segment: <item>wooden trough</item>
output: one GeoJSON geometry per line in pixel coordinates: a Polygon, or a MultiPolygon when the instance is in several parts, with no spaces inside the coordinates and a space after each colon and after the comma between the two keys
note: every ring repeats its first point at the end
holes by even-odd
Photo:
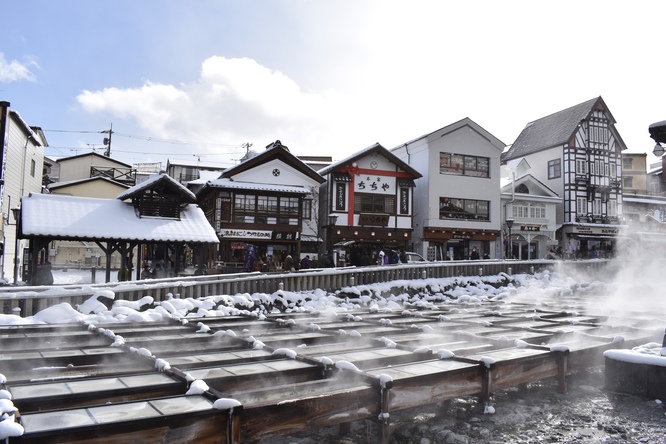
{"type": "Polygon", "coordinates": [[[331,316],[305,313],[273,314],[262,320],[240,316],[193,319],[189,322],[125,323],[102,325],[22,326],[0,327],[0,371],[7,379],[2,388],[11,392],[17,420],[25,428],[22,436],[8,438],[8,443],[114,443],[141,442],[180,443],[250,443],[320,427],[369,420],[375,423],[378,443],[389,443],[392,413],[457,397],[474,396],[489,404],[495,390],[547,379],[556,381],[559,390],[566,390],[567,374],[603,363],[603,352],[610,348],[625,347],[656,340],[661,328],[618,320],[614,326],[603,317],[587,314],[575,316],[558,308],[538,309],[524,304],[508,303],[500,306],[470,305],[459,311],[443,305],[438,310],[398,310],[379,313],[362,310],[331,316]],[[201,381],[205,388],[187,393],[201,381]]]}

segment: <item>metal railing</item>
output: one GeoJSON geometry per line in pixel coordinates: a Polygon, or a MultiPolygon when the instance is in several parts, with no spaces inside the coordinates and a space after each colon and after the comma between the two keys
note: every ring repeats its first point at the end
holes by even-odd
{"type": "MultiPolygon", "coordinates": [[[[76,308],[100,290],[113,290],[116,299],[135,301],[150,295],[157,301],[167,300],[170,296],[185,298],[193,298],[217,295],[226,295],[262,293],[272,294],[279,290],[297,292],[319,289],[332,291],[351,286],[393,281],[464,276],[491,276],[501,274],[532,274],[547,268],[554,268],[559,262],[550,260],[520,261],[477,260],[473,261],[454,261],[360,267],[313,269],[288,273],[246,273],[210,275],[95,284],[59,285],[44,287],[34,286],[0,287],[0,300],[5,314],[19,314],[23,316],[30,316],[48,307],[65,302],[76,308]]],[[[608,261],[602,260],[566,262],[584,271],[594,272],[604,267],[608,261]]]]}

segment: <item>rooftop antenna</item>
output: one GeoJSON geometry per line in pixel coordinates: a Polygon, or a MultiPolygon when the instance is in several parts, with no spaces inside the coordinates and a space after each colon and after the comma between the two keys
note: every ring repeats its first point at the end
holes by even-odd
{"type": "Polygon", "coordinates": [[[108,134],[109,136],[104,138],[103,140],[103,144],[107,147],[105,151],[104,152],[104,156],[109,157],[110,157],[111,151],[111,143],[113,131],[112,130],[112,122],[109,130],[102,131],[99,133],[108,134]]]}

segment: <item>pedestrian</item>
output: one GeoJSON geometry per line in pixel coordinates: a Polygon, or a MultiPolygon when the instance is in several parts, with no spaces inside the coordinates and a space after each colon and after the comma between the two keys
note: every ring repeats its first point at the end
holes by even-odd
{"type": "Polygon", "coordinates": [[[289,271],[294,271],[294,261],[293,257],[289,254],[285,257],[283,264],[283,267],[284,271],[291,272],[289,271]]]}
{"type": "Polygon", "coordinates": [[[150,266],[148,263],[145,263],[141,275],[141,279],[150,279],[153,277],[152,274],[150,266]]]}
{"type": "Polygon", "coordinates": [[[378,259],[378,265],[384,265],[385,255],[386,254],[382,251],[381,250],[378,254],[379,258],[378,259]]]}
{"type": "Polygon", "coordinates": [[[477,247],[473,247],[472,250],[470,257],[470,259],[475,260],[481,259],[479,253],[476,248],[477,247]]]}
{"type": "Polygon", "coordinates": [[[306,255],[301,261],[300,269],[309,269],[311,264],[309,255],[306,255]]]}
{"type": "Polygon", "coordinates": [[[399,253],[395,250],[393,250],[391,254],[390,263],[391,264],[397,264],[400,262],[400,258],[399,253]]]}

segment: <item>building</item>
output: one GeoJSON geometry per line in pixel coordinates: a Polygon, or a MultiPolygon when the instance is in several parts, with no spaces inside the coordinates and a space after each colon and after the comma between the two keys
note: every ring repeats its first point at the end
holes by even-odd
{"type": "Polygon", "coordinates": [[[632,194],[647,194],[648,185],[647,184],[647,153],[622,153],[622,189],[623,195],[632,194]]]}
{"type": "Polygon", "coordinates": [[[52,171],[58,171],[58,177],[52,179],[58,182],[65,182],[96,177],[105,177],[128,186],[134,186],[136,183],[136,171],[133,166],[94,152],[91,152],[78,155],[62,158],[56,160],[58,167],[52,171]]]}
{"type": "Polygon", "coordinates": [[[563,199],[558,207],[557,219],[560,244],[566,257],[591,257],[597,252],[611,253],[615,247],[620,228],[622,209],[622,152],[627,148],[615,127],[615,120],[601,96],[528,123],[515,141],[502,157],[502,163],[525,157],[531,167],[529,173],[563,199]]]}
{"type": "Polygon", "coordinates": [[[169,176],[177,180],[186,187],[188,182],[201,179],[214,179],[219,177],[221,173],[225,170],[227,166],[221,163],[217,163],[205,161],[203,163],[200,159],[194,160],[167,159],[166,171],[169,176]]]}
{"type": "Polygon", "coordinates": [[[319,237],[318,198],[319,186],[326,180],[295,156],[279,140],[267,146],[265,151],[249,157],[238,165],[225,169],[217,179],[189,181],[188,187],[196,193],[198,202],[220,239],[219,248],[207,256],[209,267],[217,266],[228,271],[257,270],[283,270],[284,262],[289,255],[296,264],[306,255],[316,257],[321,241],[319,237]]]}
{"type": "MultiPolygon", "coordinates": [[[[112,158],[93,152],[61,158],[52,162],[47,171],[49,178],[49,183],[46,188],[49,193],[54,194],[93,198],[114,199],[120,194],[136,184],[136,169],[130,165],[112,158]]],[[[73,267],[78,268],[105,267],[107,258],[111,261],[110,267],[117,268],[121,266],[121,256],[117,253],[108,256],[98,244],[87,241],[54,239],[48,251],[48,259],[53,267],[73,267]]]]}
{"type": "MultiPolygon", "coordinates": [[[[32,193],[42,193],[42,179],[44,160],[44,147],[48,146],[45,136],[39,127],[29,126],[21,117],[17,111],[10,108],[10,102],[1,101],[0,106],[0,146],[2,163],[0,181],[1,190],[0,195],[2,214],[2,249],[1,264],[2,280],[6,282],[10,281],[16,283],[22,279],[24,265],[30,263],[27,242],[17,238],[17,219],[13,211],[19,209],[21,198],[32,193]]],[[[48,214],[43,217],[48,218],[48,214]]]]}
{"type": "Polygon", "coordinates": [[[470,119],[466,118],[396,147],[390,151],[424,175],[416,181],[417,192],[414,198],[414,230],[412,240],[415,250],[431,260],[468,259],[475,248],[482,257],[498,258],[503,256],[499,236],[501,227],[500,194],[500,157],[505,144],[470,119]]]}
{"type": "Polygon", "coordinates": [[[557,207],[562,200],[555,192],[530,174],[530,167],[526,159],[517,159],[510,162],[505,166],[508,174],[502,177],[501,198],[502,218],[505,228],[502,234],[503,242],[503,258],[526,260],[560,257],[556,236],[557,224],[557,207]]]}
{"type": "Polygon", "coordinates": [[[390,250],[405,249],[412,249],[413,209],[415,180],[421,177],[420,173],[381,145],[377,143],[343,160],[335,162],[318,172],[328,180],[320,188],[320,219],[325,223],[322,225],[326,248],[335,251],[335,262],[338,266],[347,265],[367,265],[378,262],[382,250],[387,258],[390,250]]]}

